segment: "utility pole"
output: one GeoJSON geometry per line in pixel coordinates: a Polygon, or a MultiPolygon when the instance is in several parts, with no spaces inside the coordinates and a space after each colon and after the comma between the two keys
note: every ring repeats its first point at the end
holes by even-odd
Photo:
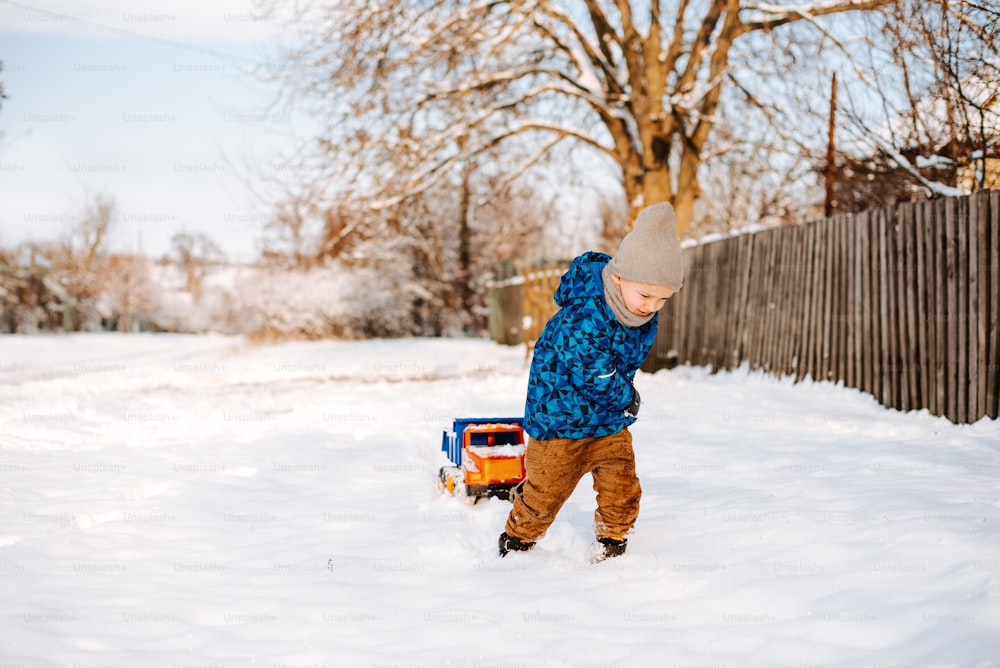
{"type": "Polygon", "coordinates": [[[836,111],[837,77],[835,72],[832,77],[830,104],[828,136],[828,143],[825,170],[825,193],[824,216],[828,218],[832,216],[833,210],[834,165],[835,155],[835,117],[836,111]]]}

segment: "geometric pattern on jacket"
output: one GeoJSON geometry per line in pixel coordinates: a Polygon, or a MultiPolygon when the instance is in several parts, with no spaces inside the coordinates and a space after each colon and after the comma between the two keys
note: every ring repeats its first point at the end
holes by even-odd
{"type": "Polygon", "coordinates": [[[546,325],[534,348],[525,404],[525,430],[534,438],[544,440],[559,438],[589,438],[617,433],[636,421],[623,413],[632,400],[634,375],[651,350],[657,331],[657,316],[639,327],[628,327],[620,323],[605,298],[601,272],[611,258],[603,253],[587,252],[574,259],[554,294],[555,301],[560,308],[546,325]]]}

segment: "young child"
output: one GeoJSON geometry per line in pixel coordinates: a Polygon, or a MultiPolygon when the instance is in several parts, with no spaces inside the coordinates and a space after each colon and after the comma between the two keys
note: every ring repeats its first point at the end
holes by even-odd
{"type": "Polygon", "coordinates": [[[657,332],[657,313],[683,283],[682,255],[672,206],[665,203],[643,209],[613,258],[603,253],[589,252],[575,258],[553,296],[561,309],[550,319],[535,346],[527,391],[524,426],[530,438],[525,453],[526,478],[512,496],[514,503],[499,539],[499,555],[531,549],[545,533],[583,475],[590,472],[597,495],[595,561],[623,554],[637,517],[641,493],[628,426],[635,422],[641,400],[632,383],[635,374],[651,350],[657,332]]]}

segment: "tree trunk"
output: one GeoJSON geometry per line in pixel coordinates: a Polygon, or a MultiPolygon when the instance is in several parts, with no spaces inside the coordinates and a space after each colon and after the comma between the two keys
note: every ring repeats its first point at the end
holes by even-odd
{"type": "Polygon", "coordinates": [[[472,213],[470,175],[470,169],[467,163],[462,168],[462,180],[459,210],[459,232],[458,236],[459,274],[457,280],[460,293],[460,313],[463,319],[463,329],[468,330],[473,322],[471,316],[473,305],[473,298],[471,282],[471,267],[472,261],[470,248],[471,244],[471,238],[470,217],[472,213]]]}
{"type": "Polygon", "coordinates": [[[193,261],[187,265],[187,290],[192,295],[192,299],[195,304],[200,304],[202,296],[201,291],[201,286],[200,273],[196,263],[193,261]]]}
{"type": "Polygon", "coordinates": [[[673,202],[678,228],[678,234],[682,239],[685,235],[693,218],[695,204],[701,195],[701,189],[699,184],[698,175],[701,159],[700,151],[693,147],[687,147],[682,156],[677,180],[678,184],[677,192],[673,202]]]}

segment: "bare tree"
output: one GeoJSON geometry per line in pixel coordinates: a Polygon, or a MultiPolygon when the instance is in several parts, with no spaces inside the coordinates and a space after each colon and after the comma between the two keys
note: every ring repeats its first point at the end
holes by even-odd
{"type": "Polygon", "coordinates": [[[819,194],[815,186],[812,158],[819,149],[816,139],[820,135],[813,129],[820,119],[801,116],[796,120],[804,139],[797,140],[781,129],[791,127],[792,122],[778,104],[766,103],[758,96],[757,104],[733,103],[720,107],[712,149],[704,153],[699,182],[700,196],[696,204],[689,234],[696,238],[715,233],[722,233],[752,225],[768,226],[800,222],[811,219],[816,213],[812,205],[819,194]]]}
{"type": "Polygon", "coordinates": [[[44,249],[33,243],[24,243],[12,250],[0,249],[0,331],[10,333],[35,331],[41,328],[58,326],[56,311],[59,307],[58,301],[47,286],[45,279],[49,264],[43,259],[44,249]]]}
{"type": "Polygon", "coordinates": [[[144,319],[150,318],[157,304],[157,292],[149,274],[149,265],[147,259],[140,255],[121,255],[115,254],[107,257],[103,269],[101,281],[101,299],[106,312],[105,316],[116,330],[122,332],[136,331],[144,319]]]}
{"type": "Polygon", "coordinates": [[[47,284],[58,297],[63,306],[64,326],[69,329],[98,326],[101,317],[97,301],[102,289],[102,277],[110,240],[115,221],[116,205],[113,199],[106,195],[97,194],[86,207],[81,218],[63,237],[60,242],[50,247],[47,253],[51,267],[46,278],[47,284]]]}
{"type": "Polygon", "coordinates": [[[23,282],[17,267],[15,254],[0,247],[0,331],[10,333],[16,331],[15,311],[19,302],[17,291],[21,286],[23,282]]]}
{"type": "Polygon", "coordinates": [[[299,194],[292,194],[277,204],[274,212],[264,228],[273,235],[265,239],[264,251],[265,257],[288,258],[294,267],[307,267],[315,258],[315,248],[319,242],[316,238],[310,238],[309,223],[310,216],[315,216],[316,207],[299,194]]]}
{"type": "Polygon", "coordinates": [[[181,232],[174,235],[171,240],[174,259],[185,276],[187,289],[195,304],[201,303],[202,295],[202,281],[213,263],[218,261],[223,255],[219,247],[206,234],[181,232]]]}
{"type": "Polygon", "coordinates": [[[682,232],[690,223],[700,190],[700,168],[708,148],[725,88],[730,84],[747,87],[752,77],[742,80],[743,72],[766,67],[769,55],[764,50],[741,47],[800,23],[804,44],[836,43],[826,17],[848,12],[872,12],[891,5],[894,0],[819,0],[795,6],[734,0],[679,1],[667,12],[660,2],[520,0],[450,0],[434,3],[413,0],[379,3],[331,0],[306,4],[292,20],[303,36],[302,46],[291,54],[296,79],[292,96],[299,104],[312,100],[327,126],[317,145],[332,166],[325,187],[371,207],[386,207],[429,187],[472,156],[500,147],[519,164],[510,175],[523,173],[563,142],[580,143],[617,165],[623,193],[633,213],[641,206],[663,201],[673,201],[682,232]]]}
{"type": "Polygon", "coordinates": [[[844,129],[847,140],[837,157],[835,186],[840,211],[849,211],[890,204],[912,198],[957,195],[996,186],[1000,181],[989,182],[990,171],[996,176],[1000,153],[1000,1],[984,0],[975,3],[940,0],[925,2],[902,0],[892,5],[867,56],[867,69],[872,75],[842,101],[849,123],[844,129]]]}
{"type": "Polygon", "coordinates": [[[479,178],[462,183],[460,174],[394,206],[374,213],[352,212],[346,209],[329,211],[319,263],[334,261],[348,269],[375,270],[378,280],[367,288],[373,292],[389,290],[399,293],[398,303],[407,305],[398,313],[398,318],[411,320],[410,334],[426,335],[479,331],[486,327],[485,315],[476,306],[485,303],[486,279],[501,258],[530,258],[527,248],[538,247],[546,221],[553,217],[547,202],[515,183],[495,193],[488,202],[477,202],[479,194],[489,189],[491,184],[482,180],[483,172],[478,171],[479,178]],[[348,229],[353,230],[348,236],[339,232],[348,229]]]}

